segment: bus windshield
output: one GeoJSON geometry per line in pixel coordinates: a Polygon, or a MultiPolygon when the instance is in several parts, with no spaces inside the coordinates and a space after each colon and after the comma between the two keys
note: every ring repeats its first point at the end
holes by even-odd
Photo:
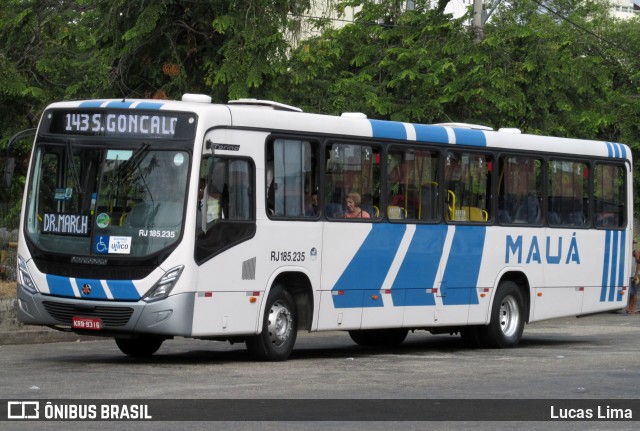
{"type": "Polygon", "coordinates": [[[118,149],[90,146],[75,140],[60,144],[41,143],[36,148],[27,201],[25,219],[27,236],[35,246],[46,252],[90,256],[138,257],[151,255],[177,242],[182,232],[189,162],[189,152],[154,148],[149,142],[137,142],[131,148],[119,146],[118,149]]]}

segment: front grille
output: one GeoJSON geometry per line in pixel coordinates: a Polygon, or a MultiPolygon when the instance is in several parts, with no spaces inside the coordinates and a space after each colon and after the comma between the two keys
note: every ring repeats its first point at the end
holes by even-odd
{"type": "Polygon", "coordinates": [[[102,319],[103,323],[106,327],[116,327],[126,325],[132,316],[134,309],[130,307],[114,307],[106,306],[82,307],[75,305],[48,301],[44,301],[43,304],[46,310],[53,318],[62,323],[71,325],[72,317],[96,317],[102,319]]]}
{"type": "Polygon", "coordinates": [[[139,280],[145,278],[156,268],[147,266],[129,266],[110,264],[106,266],[94,265],[87,265],[56,260],[47,256],[47,258],[35,257],[34,262],[39,270],[43,273],[65,277],[111,280],[139,280]]]}

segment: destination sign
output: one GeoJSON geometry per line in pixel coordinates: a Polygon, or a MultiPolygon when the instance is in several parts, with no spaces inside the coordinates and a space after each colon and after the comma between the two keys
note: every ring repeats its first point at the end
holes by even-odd
{"type": "Polygon", "coordinates": [[[43,233],[64,235],[87,236],[89,235],[89,217],[86,215],[64,214],[44,214],[42,228],[43,233]]]}
{"type": "Polygon", "coordinates": [[[69,111],[56,111],[52,114],[49,132],[59,134],[81,135],[115,137],[135,137],[169,139],[188,139],[194,136],[196,123],[194,114],[178,113],[173,112],[132,110],[127,111],[101,110],[97,111],[71,110],[69,111]]]}

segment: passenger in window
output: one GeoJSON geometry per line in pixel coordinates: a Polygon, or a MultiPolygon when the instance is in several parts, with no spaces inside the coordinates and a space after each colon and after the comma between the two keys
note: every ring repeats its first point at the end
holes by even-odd
{"type": "Polygon", "coordinates": [[[310,204],[306,211],[306,215],[309,216],[317,216],[319,213],[319,202],[318,193],[319,192],[315,191],[311,193],[310,204]]]}
{"type": "Polygon", "coordinates": [[[346,197],[345,202],[346,211],[343,216],[345,218],[370,218],[370,214],[360,208],[361,202],[361,198],[359,194],[354,192],[350,192],[346,197]]]}
{"type": "Polygon", "coordinates": [[[224,162],[215,161],[209,171],[209,175],[204,194],[203,204],[205,216],[203,222],[203,230],[206,231],[206,227],[217,220],[226,218],[227,214],[227,208],[229,197],[228,186],[226,183],[226,168],[224,162]]]}

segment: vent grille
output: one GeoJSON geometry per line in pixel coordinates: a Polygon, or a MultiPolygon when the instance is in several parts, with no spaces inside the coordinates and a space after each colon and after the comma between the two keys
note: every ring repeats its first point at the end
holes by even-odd
{"type": "Polygon", "coordinates": [[[64,277],[85,278],[111,280],[139,280],[149,275],[155,269],[152,267],[141,267],[119,266],[82,265],[52,260],[48,260],[40,258],[34,258],[34,262],[39,270],[47,274],[56,275],[64,277]]]}
{"type": "Polygon", "coordinates": [[[247,260],[242,263],[242,279],[245,280],[255,280],[256,266],[256,257],[250,258],[252,259],[247,260]]]}
{"type": "Polygon", "coordinates": [[[58,303],[44,300],[43,304],[46,310],[53,318],[62,323],[71,325],[72,317],[96,317],[102,319],[105,326],[115,327],[127,325],[133,313],[134,309],[130,307],[109,307],[105,306],[85,307],[81,307],[71,304],[58,303]]]}

